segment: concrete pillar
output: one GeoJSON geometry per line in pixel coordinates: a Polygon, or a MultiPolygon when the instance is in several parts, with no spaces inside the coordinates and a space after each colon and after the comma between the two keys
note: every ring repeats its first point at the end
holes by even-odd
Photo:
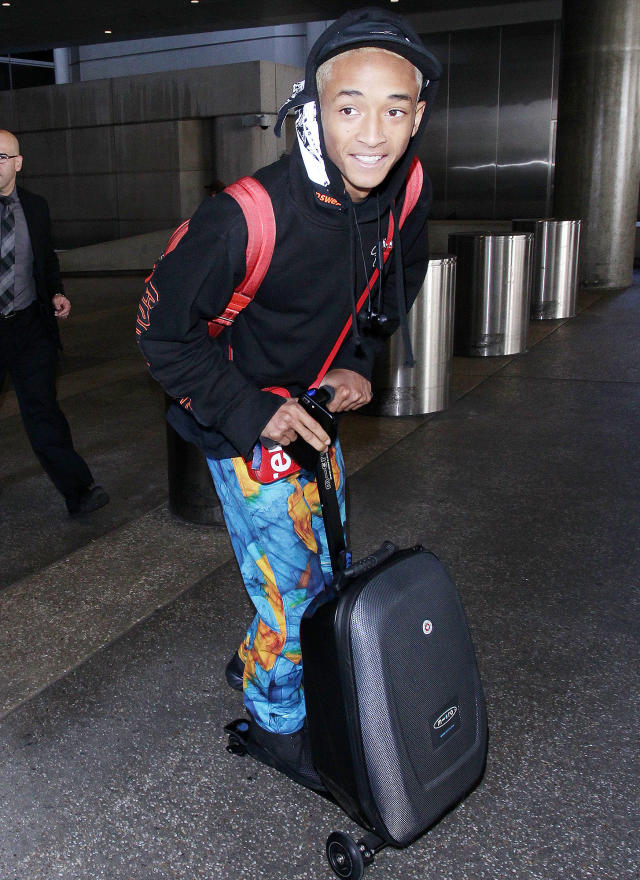
{"type": "Polygon", "coordinates": [[[583,220],[579,277],[580,285],[592,288],[621,289],[632,283],[636,215],[640,177],[640,0],[564,0],[563,43],[558,109],[555,181],[555,217],[583,220]]]}
{"type": "Polygon", "coordinates": [[[72,80],[70,62],[70,52],[69,48],[57,48],[53,49],[54,59],[55,84],[69,84],[72,80]]]}
{"type": "Polygon", "coordinates": [[[277,160],[285,149],[286,143],[284,138],[279,139],[274,136],[273,127],[277,118],[275,114],[251,114],[242,116],[217,116],[214,120],[214,137],[215,175],[227,185],[242,176],[252,174],[258,169],[277,160]]]}
{"type": "MultiPolygon", "coordinates": [[[[182,520],[203,525],[224,525],[224,519],[221,507],[203,451],[193,444],[185,441],[168,422],[166,426],[167,438],[168,486],[169,490],[168,503],[170,512],[182,520]]],[[[172,401],[165,395],[167,405],[172,401]]]]}
{"type": "Polygon", "coordinates": [[[214,157],[213,138],[213,124],[211,119],[190,119],[177,121],[177,135],[179,179],[180,217],[189,217],[209,192],[207,187],[213,176],[214,157]]]}

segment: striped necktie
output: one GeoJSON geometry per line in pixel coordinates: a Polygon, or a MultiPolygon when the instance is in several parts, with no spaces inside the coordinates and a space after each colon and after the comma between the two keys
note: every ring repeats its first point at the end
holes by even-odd
{"type": "Polygon", "coordinates": [[[14,297],[15,267],[15,220],[11,197],[0,197],[1,214],[0,219],[0,313],[3,313],[12,302],[14,297]]]}

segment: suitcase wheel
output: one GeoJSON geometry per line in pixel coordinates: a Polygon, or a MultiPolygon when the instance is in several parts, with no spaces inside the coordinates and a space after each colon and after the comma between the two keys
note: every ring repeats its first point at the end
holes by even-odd
{"type": "Polygon", "coordinates": [[[246,745],[242,742],[230,736],[226,749],[229,753],[238,756],[245,756],[248,752],[246,745]]]}
{"type": "Polygon", "coordinates": [[[364,841],[355,842],[350,835],[344,832],[332,832],[327,839],[326,848],[327,858],[330,866],[334,873],[343,880],[361,880],[366,866],[373,862],[374,854],[364,841]]]}
{"type": "Polygon", "coordinates": [[[247,740],[249,726],[246,719],[237,719],[223,728],[229,737],[226,749],[229,753],[240,756],[244,756],[248,753],[247,740]]]}

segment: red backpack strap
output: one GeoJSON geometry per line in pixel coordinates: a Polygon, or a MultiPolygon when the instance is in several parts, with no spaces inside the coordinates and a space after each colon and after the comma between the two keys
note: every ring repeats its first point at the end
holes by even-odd
{"type": "Polygon", "coordinates": [[[422,190],[424,178],[422,166],[418,158],[414,157],[407,175],[406,182],[405,197],[399,221],[400,228],[402,227],[408,215],[416,205],[422,190]]]}
{"type": "MultiPolygon", "coordinates": [[[[421,163],[417,157],[414,157],[411,164],[405,180],[405,196],[398,223],[401,229],[407,217],[416,205],[423,187],[424,175],[421,163]]],[[[393,216],[390,216],[389,226],[387,236],[387,242],[392,241],[395,230],[393,216]]],[[[386,249],[383,257],[386,259],[388,254],[386,249]]]]}
{"type": "MultiPolygon", "coordinates": [[[[422,166],[418,158],[414,157],[407,174],[406,181],[405,197],[398,224],[401,229],[407,217],[416,205],[422,189],[424,177],[422,166]]],[[[311,387],[318,387],[329,369],[352,325],[352,316],[350,315],[332,349],[324,363],[316,379],[311,387]]],[[[379,271],[376,269],[356,304],[356,310],[359,312],[378,278],[379,271]]],[[[387,242],[392,242],[394,229],[393,217],[390,215],[387,237],[387,242]]],[[[388,259],[390,250],[385,248],[383,255],[383,263],[388,259]]]]}
{"type": "MultiPolygon", "coordinates": [[[[254,177],[243,177],[223,190],[233,197],[242,209],[248,229],[248,238],[246,256],[246,273],[242,282],[236,287],[228,304],[222,313],[209,321],[209,335],[215,336],[232,323],[240,312],[251,302],[265,276],[271,261],[275,244],[276,232],[275,218],[271,199],[266,190],[254,177]]],[[[164,257],[175,249],[188,230],[190,220],[185,220],[173,232],[162,255],[164,257]]],[[[145,280],[148,285],[156,267],[155,263],[152,272],[145,280]]]]}
{"type": "Polygon", "coordinates": [[[180,224],[172,234],[169,239],[166,247],[162,255],[165,256],[174,250],[180,241],[184,236],[188,230],[190,220],[187,219],[180,224]]]}
{"type": "MultiPolygon", "coordinates": [[[[184,236],[188,230],[189,224],[189,220],[187,219],[180,224],[174,231],[169,238],[167,245],[160,258],[161,260],[169,253],[174,250],[177,245],[184,236]]],[[[145,279],[145,284],[149,284],[157,265],[157,262],[155,262],[150,273],[145,279]]]]}
{"type": "Polygon", "coordinates": [[[230,326],[238,315],[252,300],[260,286],[270,265],[275,245],[276,233],[275,218],[271,198],[265,189],[254,177],[243,177],[223,190],[235,199],[243,211],[248,231],[248,237],[246,255],[246,274],[241,283],[236,287],[230,300],[223,312],[209,321],[209,335],[216,336],[226,327],[230,326]]]}

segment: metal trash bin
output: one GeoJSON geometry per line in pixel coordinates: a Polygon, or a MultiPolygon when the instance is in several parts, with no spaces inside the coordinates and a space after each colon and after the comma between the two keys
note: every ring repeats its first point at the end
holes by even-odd
{"type": "Polygon", "coordinates": [[[455,304],[454,354],[467,356],[500,356],[526,352],[529,312],[533,242],[533,233],[470,232],[449,235],[449,250],[457,256],[455,304]]]}
{"type": "Polygon", "coordinates": [[[578,261],[581,220],[536,219],[530,220],[513,220],[513,231],[530,232],[534,234],[533,271],[531,295],[530,318],[537,320],[570,318],[576,315],[576,301],[578,282],[578,261]]]}
{"type": "Polygon", "coordinates": [[[401,331],[397,330],[388,341],[384,354],[377,358],[372,377],[373,400],[364,410],[367,414],[397,416],[420,415],[445,409],[449,403],[453,346],[453,328],[456,258],[446,255],[431,257],[424,281],[408,317],[409,331],[415,362],[413,367],[406,366],[401,331]]]}

